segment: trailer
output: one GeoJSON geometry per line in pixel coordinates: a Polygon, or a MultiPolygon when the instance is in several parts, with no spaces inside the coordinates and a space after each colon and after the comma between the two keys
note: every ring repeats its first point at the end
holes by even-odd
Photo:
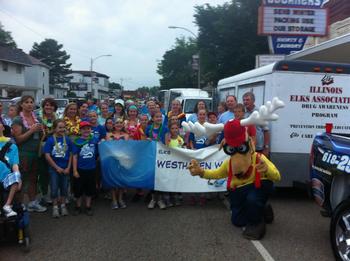
{"type": "Polygon", "coordinates": [[[222,101],[229,95],[236,95],[238,102],[242,102],[243,94],[249,91],[253,92],[255,96],[255,106],[260,106],[275,97],[279,98],[287,104],[279,113],[280,118],[269,126],[271,139],[270,144],[270,157],[281,173],[283,178],[276,186],[290,187],[308,183],[309,177],[309,167],[308,163],[311,144],[315,135],[323,130],[326,123],[332,123],[336,132],[341,133],[350,133],[350,64],[328,63],[309,61],[290,61],[284,60],[266,66],[223,79],[218,82],[218,98],[222,101]]]}

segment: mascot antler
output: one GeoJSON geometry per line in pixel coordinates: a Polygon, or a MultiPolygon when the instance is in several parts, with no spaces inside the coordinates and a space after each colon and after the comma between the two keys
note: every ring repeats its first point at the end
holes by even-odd
{"type": "MultiPolygon", "coordinates": [[[[278,119],[278,114],[274,113],[277,109],[285,107],[285,103],[276,97],[274,97],[271,102],[267,100],[266,105],[262,105],[259,109],[259,111],[255,111],[251,114],[249,118],[241,120],[241,126],[255,125],[259,125],[266,126],[269,121],[274,121],[278,119]]],[[[190,122],[182,122],[182,126],[183,126],[186,132],[191,132],[198,136],[204,136],[202,135],[210,136],[214,134],[223,130],[224,128],[224,124],[213,124],[206,122],[202,125],[198,122],[194,123],[190,122]]]]}
{"type": "Polygon", "coordinates": [[[277,109],[282,108],[285,106],[284,102],[280,100],[276,97],[274,97],[271,103],[270,101],[266,102],[266,105],[262,105],[259,109],[259,111],[255,111],[246,119],[242,119],[241,121],[241,125],[244,126],[253,125],[257,125],[266,126],[267,125],[269,121],[275,121],[277,120],[279,116],[275,113],[274,113],[277,109]]]}

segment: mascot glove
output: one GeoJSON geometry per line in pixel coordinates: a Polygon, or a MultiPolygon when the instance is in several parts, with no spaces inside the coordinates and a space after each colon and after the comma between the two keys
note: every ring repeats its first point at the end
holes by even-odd
{"type": "Polygon", "coordinates": [[[188,167],[189,170],[192,176],[196,176],[198,175],[202,177],[203,177],[204,173],[204,169],[200,167],[198,161],[197,161],[193,159],[192,159],[189,166],[188,167]]]}
{"type": "Polygon", "coordinates": [[[262,174],[265,174],[268,170],[268,166],[261,158],[260,161],[256,166],[256,170],[262,174]]]}

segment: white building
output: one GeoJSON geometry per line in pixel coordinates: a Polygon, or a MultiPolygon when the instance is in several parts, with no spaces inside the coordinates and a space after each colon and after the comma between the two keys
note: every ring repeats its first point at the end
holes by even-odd
{"type": "Polygon", "coordinates": [[[79,97],[84,98],[87,96],[98,99],[105,99],[109,97],[109,88],[108,90],[109,82],[109,76],[93,71],[94,72],[88,71],[75,70],[66,76],[72,78],[68,84],[70,91],[75,93],[79,97]]]}
{"type": "Polygon", "coordinates": [[[0,89],[1,97],[7,98],[11,98],[26,95],[30,95],[34,97],[36,101],[40,101],[43,96],[47,96],[49,93],[49,66],[30,56],[25,53],[20,49],[0,46],[0,89]]]}
{"type": "Polygon", "coordinates": [[[28,56],[32,64],[32,66],[26,68],[24,74],[25,80],[25,84],[26,88],[39,88],[35,96],[36,100],[39,101],[44,97],[46,97],[50,95],[49,88],[49,73],[50,67],[39,60],[29,55],[28,56]]]}

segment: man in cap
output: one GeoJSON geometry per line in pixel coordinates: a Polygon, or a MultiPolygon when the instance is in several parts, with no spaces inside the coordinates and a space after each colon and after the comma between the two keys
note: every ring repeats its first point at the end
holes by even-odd
{"type": "Polygon", "coordinates": [[[255,152],[254,144],[248,136],[246,127],[242,126],[239,119],[228,120],[224,127],[224,133],[225,143],[223,147],[226,154],[230,155],[230,158],[224,161],[222,165],[217,169],[207,170],[200,168],[198,161],[192,160],[189,169],[193,176],[198,175],[203,178],[208,179],[221,179],[227,177],[227,186],[231,207],[231,221],[233,225],[240,227],[245,227],[243,234],[245,238],[253,240],[259,240],[265,235],[265,223],[271,223],[273,219],[273,214],[271,206],[267,204],[268,199],[273,190],[273,181],[280,181],[280,174],[276,167],[263,154],[255,152]]]}

